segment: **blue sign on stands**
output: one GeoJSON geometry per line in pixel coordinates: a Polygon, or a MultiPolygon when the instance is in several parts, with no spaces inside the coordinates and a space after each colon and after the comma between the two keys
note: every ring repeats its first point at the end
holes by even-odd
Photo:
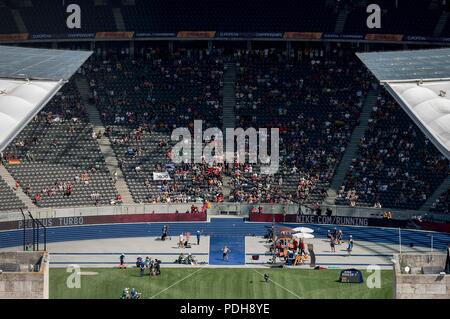
{"type": "Polygon", "coordinates": [[[343,283],[363,283],[363,276],[361,271],[356,269],[349,269],[341,271],[339,280],[343,283]]]}

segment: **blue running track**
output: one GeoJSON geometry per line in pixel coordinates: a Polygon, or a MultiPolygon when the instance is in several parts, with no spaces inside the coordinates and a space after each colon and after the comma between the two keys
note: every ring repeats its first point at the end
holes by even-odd
{"type": "MultiPolygon", "coordinates": [[[[113,238],[160,236],[164,223],[136,223],[132,224],[108,224],[47,228],[47,243],[56,242],[113,238]]],[[[188,222],[166,223],[169,227],[169,236],[177,236],[183,232],[190,232],[194,234],[198,229],[205,235],[211,236],[212,244],[217,245],[227,244],[228,240],[234,247],[239,240],[244,245],[244,237],[253,235],[260,236],[265,234],[266,226],[270,226],[270,223],[248,223],[240,218],[212,218],[210,222],[188,222]]],[[[355,241],[366,241],[382,245],[388,244],[393,245],[399,245],[399,230],[394,228],[338,226],[344,232],[344,238],[351,234],[355,241]]],[[[402,245],[414,244],[414,246],[431,247],[431,238],[433,238],[433,247],[438,250],[444,250],[450,242],[450,234],[415,230],[401,229],[402,245]]],[[[0,248],[22,246],[23,230],[13,230],[11,231],[0,231],[0,248]]],[[[326,238],[327,230],[333,229],[335,225],[318,225],[302,224],[302,226],[313,228],[315,232],[314,235],[319,238],[326,238]]],[[[235,259],[240,260],[240,249],[230,247],[233,251],[230,256],[236,254],[235,259]]],[[[299,225],[287,223],[286,226],[294,227],[299,225]]],[[[40,236],[43,242],[43,235],[41,231],[40,236]]],[[[30,231],[27,237],[31,238],[30,231]]]]}

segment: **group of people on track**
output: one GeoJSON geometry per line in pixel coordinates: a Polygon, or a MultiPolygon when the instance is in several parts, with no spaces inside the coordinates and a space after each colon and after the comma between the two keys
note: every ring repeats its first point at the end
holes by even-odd
{"type": "MultiPolygon", "coordinates": [[[[336,245],[341,245],[343,242],[343,234],[342,230],[338,230],[335,226],[332,231],[328,230],[327,237],[329,239],[330,243],[331,252],[336,252],[336,245]]],[[[349,236],[349,237],[347,249],[346,249],[349,256],[351,255],[353,248],[354,244],[352,235],[349,236]]]]}

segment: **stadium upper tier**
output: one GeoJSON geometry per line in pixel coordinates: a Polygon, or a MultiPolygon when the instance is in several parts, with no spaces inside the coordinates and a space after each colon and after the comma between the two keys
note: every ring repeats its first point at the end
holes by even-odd
{"type": "Polygon", "coordinates": [[[368,2],[353,0],[313,0],[246,1],[232,0],[228,1],[192,0],[177,1],[173,0],[141,0],[129,1],[127,5],[120,1],[105,1],[106,5],[97,4],[92,0],[75,0],[68,3],[57,0],[46,1],[34,0],[19,2],[3,0],[0,3],[0,34],[31,33],[34,39],[58,38],[58,35],[66,35],[70,38],[86,38],[88,33],[119,31],[129,31],[157,37],[165,36],[182,31],[213,31],[227,33],[229,37],[246,37],[251,33],[263,37],[272,37],[269,33],[296,32],[313,32],[333,34],[362,35],[362,40],[366,34],[380,34],[447,38],[450,33],[450,22],[442,12],[449,6],[441,1],[423,0],[414,0],[413,7],[410,0],[379,0],[375,2],[381,7],[381,28],[368,28],[366,19],[371,15],[367,11],[368,2]],[[67,16],[66,7],[70,4],[79,4],[81,9],[81,28],[69,29],[66,24],[67,16]]]}
{"type": "MultiPolygon", "coordinates": [[[[166,46],[148,47],[138,51],[133,58],[117,49],[100,50],[83,67],[75,82],[70,82],[6,149],[1,161],[25,193],[38,205],[46,207],[112,205],[119,194],[101,149],[88,114],[95,110],[106,128],[105,135],[109,140],[133,201],[137,203],[182,203],[200,199],[249,203],[291,203],[320,204],[324,199],[349,143],[358,150],[336,199],[336,204],[356,206],[378,206],[403,209],[419,209],[448,175],[449,162],[426,137],[396,102],[384,92],[379,92],[374,80],[351,48],[338,45],[299,46],[289,54],[279,49],[255,50],[194,49],[179,48],[170,53],[166,46]],[[202,164],[173,164],[170,159],[172,143],[170,136],[175,127],[192,127],[193,120],[202,119],[205,127],[223,127],[225,120],[225,102],[233,101],[234,126],[239,127],[280,127],[280,170],[273,176],[261,176],[258,165],[209,166],[202,164]],[[362,112],[372,113],[360,143],[351,139],[355,127],[359,127],[362,112]],[[154,178],[153,172],[169,176],[171,180],[154,178]],[[223,87],[230,81],[235,88],[232,94],[223,87]],[[79,87],[81,79],[87,84],[84,91],[79,87]],[[229,76],[230,69],[235,71],[235,78],[229,76]]],[[[3,194],[0,209],[23,206],[21,202],[14,199],[13,187],[0,182],[0,190],[3,194]]],[[[446,212],[448,196],[444,193],[432,209],[446,212]]]]}

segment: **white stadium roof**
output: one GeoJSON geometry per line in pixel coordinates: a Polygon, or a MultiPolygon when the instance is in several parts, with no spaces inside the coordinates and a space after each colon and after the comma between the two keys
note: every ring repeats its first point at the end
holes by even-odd
{"type": "Polygon", "coordinates": [[[446,157],[450,159],[450,81],[437,81],[433,82],[425,82],[420,85],[411,82],[401,83],[386,83],[386,87],[401,105],[408,105],[405,110],[417,125],[424,131],[427,136],[446,157]]]}
{"type": "Polygon", "coordinates": [[[450,159],[450,49],[433,49],[429,50],[405,51],[385,52],[357,53],[359,57],[402,107],[415,123],[443,154],[450,159]]]}
{"type": "Polygon", "coordinates": [[[41,110],[93,52],[57,50],[47,50],[0,46],[0,151],[4,150],[7,146],[20,132],[35,115],[41,110]]]}

